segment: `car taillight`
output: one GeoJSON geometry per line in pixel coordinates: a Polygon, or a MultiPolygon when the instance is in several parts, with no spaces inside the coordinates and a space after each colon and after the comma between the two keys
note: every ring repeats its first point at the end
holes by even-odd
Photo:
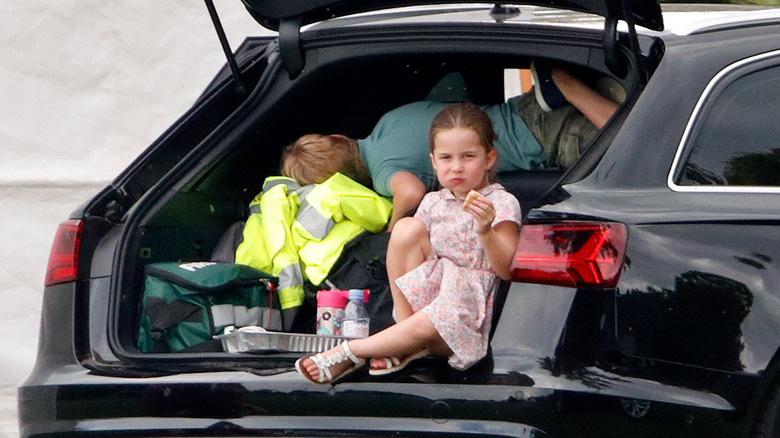
{"type": "Polygon", "coordinates": [[[620,274],[627,240],[627,231],[624,224],[611,222],[564,222],[548,224],[527,224],[523,226],[511,271],[511,281],[588,288],[598,288],[615,287],[620,274]]]}
{"type": "Polygon", "coordinates": [[[83,222],[79,220],[69,220],[60,224],[56,233],[50,254],[46,273],[45,286],[49,286],[75,280],[77,279],[78,258],[83,222]]]}

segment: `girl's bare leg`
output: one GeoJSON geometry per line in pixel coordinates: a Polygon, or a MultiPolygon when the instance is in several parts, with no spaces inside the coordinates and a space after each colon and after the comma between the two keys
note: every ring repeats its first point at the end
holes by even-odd
{"type": "Polygon", "coordinates": [[[428,233],[426,227],[420,220],[407,216],[396,223],[389,241],[386,259],[387,269],[391,292],[394,303],[396,320],[400,322],[411,316],[414,312],[400,289],[395,284],[395,280],[421,264],[431,252],[431,247],[428,233]]]}
{"type": "MultiPolygon", "coordinates": [[[[366,338],[349,341],[349,346],[353,354],[359,358],[402,356],[416,353],[427,347],[432,354],[449,356],[452,352],[423,312],[414,313],[409,303],[394,282],[397,278],[420,265],[430,255],[431,247],[426,227],[420,220],[406,216],[396,223],[390,238],[387,255],[387,267],[390,286],[395,308],[397,323],[384,330],[366,338]]],[[[318,369],[311,359],[303,359],[302,363],[304,370],[314,379],[318,379],[318,369]]],[[[330,367],[331,374],[336,377],[352,366],[351,360],[330,367]]],[[[343,349],[340,345],[321,354],[327,356],[343,349]]]]}
{"type": "Polygon", "coordinates": [[[433,354],[447,356],[452,355],[451,351],[425,313],[417,312],[409,317],[369,337],[350,341],[350,347],[355,355],[362,358],[396,356],[403,356],[416,353],[426,348],[433,354]]]}

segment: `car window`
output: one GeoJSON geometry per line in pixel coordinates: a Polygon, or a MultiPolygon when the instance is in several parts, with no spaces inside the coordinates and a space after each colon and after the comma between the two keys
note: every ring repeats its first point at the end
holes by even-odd
{"type": "Polygon", "coordinates": [[[755,186],[780,186],[780,112],[780,66],[761,64],[744,68],[723,85],[714,87],[712,95],[705,103],[687,145],[689,152],[677,180],[678,185],[755,186]]]}

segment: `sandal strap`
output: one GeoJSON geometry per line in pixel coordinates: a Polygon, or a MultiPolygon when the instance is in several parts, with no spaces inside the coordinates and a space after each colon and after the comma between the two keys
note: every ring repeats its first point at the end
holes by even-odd
{"type": "Polygon", "coordinates": [[[318,372],[318,382],[323,383],[332,380],[333,376],[329,369],[332,364],[329,364],[331,356],[326,357],[319,353],[309,357],[314,363],[317,368],[318,372]]]}
{"type": "Polygon", "coordinates": [[[311,358],[318,370],[318,381],[321,383],[330,381],[334,378],[329,367],[340,364],[348,360],[352,361],[356,365],[362,365],[366,361],[355,356],[349,347],[347,341],[344,341],[341,345],[343,350],[324,356],[320,353],[309,357],[311,358]]]}
{"type": "Polygon", "coordinates": [[[348,341],[344,341],[341,345],[344,353],[348,359],[352,361],[353,363],[357,365],[361,365],[365,363],[365,359],[359,358],[354,355],[351,350],[349,346],[348,341]]]}
{"type": "Polygon", "coordinates": [[[387,357],[375,358],[376,361],[379,361],[384,364],[384,369],[387,369],[392,367],[397,366],[401,363],[399,358],[396,356],[385,356],[387,357]]]}
{"type": "Polygon", "coordinates": [[[341,351],[334,352],[326,356],[320,353],[314,355],[308,356],[317,369],[317,376],[316,381],[311,375],[303,366],[303,362],[306,358],[299,358],[295,363],[295,368],[298,373],[309,381],[320,384],[333,383],[334,381],[346,376],[355,371],[360,367],[365,364],[365,359],[358,358],[353,354],[346,340],[341,344],[342,348],[341,351]],[[330,368],[336,365],[346,362],[351,360],[352,364],[340,373],[335,378],[330,368]]]}

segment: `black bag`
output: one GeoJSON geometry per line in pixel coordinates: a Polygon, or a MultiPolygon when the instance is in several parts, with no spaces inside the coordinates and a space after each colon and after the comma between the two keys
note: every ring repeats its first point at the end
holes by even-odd
{"type": "Polygon", "coordinates": [[[330,273],[325,283],[320,285],[320,289],[327,289],[331,286],[342,290],[353,289],[370,289],[370,299],[366,305],[370,318],[369,333],[373,334],[386,328],[396,323],[392,316],[393,302],[386,270],[386,256],[390,233],[371,234],[367,233],[353,239],[344,249],[341,256],[330,273]]]}
{"type": "Polygon", "coordinates": [[[275,291],[276,278],[266,273],[245,265],[227,263],[199,262],[189,263],[163,262],[146,265],[144,292],[142,299],[138,346],[142,352],[174,352],[187,349],[210,340],[212,336],[224,333],[225,327],[260,326],[272,330],[279,330],[282,326],[280,307],[275,291]]]}

